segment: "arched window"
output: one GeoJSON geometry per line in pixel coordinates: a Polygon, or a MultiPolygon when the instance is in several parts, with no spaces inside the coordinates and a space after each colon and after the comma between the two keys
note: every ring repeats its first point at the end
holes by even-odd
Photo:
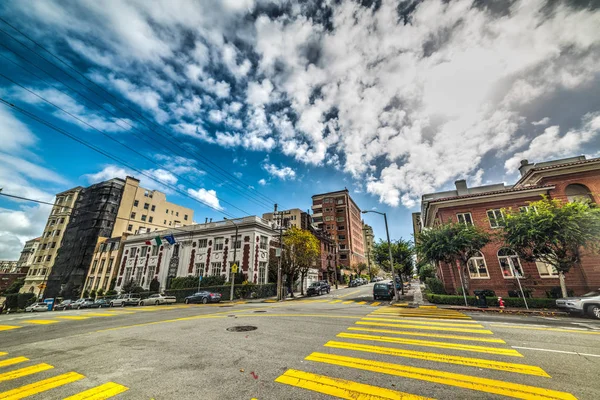
{"type": "Polygon", "coordinates": [[[470,278],[474,279],[485,278],[489,278],[487,267],[484,257],[482,253],[478,252],[477,254],[468,260],[467,264],[469,272],[470,278]]]}
{"type": "Polygon", "coordinates": [[[498,251],[498,257],[502,272],[504,278],[511,278],[518,274],[518,277],[523,277],[524,274],[517,253],[510,249],[506,248],[503,248],[498,251]]]}
{"type": "Polygon", "coordinates": [[[579,184],[570,184],[565,188],[565,193],[569,202],[581,201],[582,202],[594,202],[592,197],[591,192],[585,185],[579,184]]]}

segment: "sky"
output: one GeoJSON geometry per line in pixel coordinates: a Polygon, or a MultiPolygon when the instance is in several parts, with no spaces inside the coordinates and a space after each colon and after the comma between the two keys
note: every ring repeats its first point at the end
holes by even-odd
{"type": "MultiPolygon", "coordinates": [[[[438,1],[349,1],[177,0],[161,1],[24,0],[0,3],[0,184],[4,193],[46,201],[67,188],[130,175],[140,178],[142,186],[166,192],[168,200],[195,209],[195,221],[264,214],[274,207],[310,209],[312,194],[347,189],[361,209],[387,212],[392,238],[412,239],[411,213],[419,210],[422,194],[451,189],[456,179],[466,179],[470,186],[496,182],[515,183],[520,159],[536,162],[579,155],[600,157],[600,5],[594,1],[438,1]]],[[[41,235],[49,212],[49,206],[4,198],[0,198],[0,259],[16,259],[26,240],[41,235]]],[[[382,217],[369,213],[364,220],[373,226],[377,238],[386,236],[382,217]]]]}

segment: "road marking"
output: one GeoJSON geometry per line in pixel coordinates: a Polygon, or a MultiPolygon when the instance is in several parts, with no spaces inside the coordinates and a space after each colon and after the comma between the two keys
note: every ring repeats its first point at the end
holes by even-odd
{"type": "Polygon", "coordinates": [[[83,320],[88,319],[91,317],[79,316],[59,316],[55,318],[57,318],[71,320],[83,320]]]}
{"type": "Polygon", "coordinates": [[[600,335],[600,332],[596,332],[588,331],[580,329],[572,329],[550,328],[546,328],[530,327],[526,325],[516,325],[518,326],[513,325],[495,324],[491,324],[489,325],[504,328],[524,329],[533,330],[553,331],[560,332],[576,333],[596,335],[600,335]]]}
{"type": "Polygon", "coordinates": [[[357,302],[357,304],[362,305],[366,304],[368,302],[364,301],[359,301],[361,302],[357,302]]]}
{"type": "Polygon", "coordinates": [[[600,354],[579,353],[577,352],[565,351],[548,349],[536,348],[524,347],[516,346],[512,346],[513,348],[520,349],[539,351],[552,352],[556,353],[569,354],[577,355],[582,356],[596,357],[600,357],[600,354]]]}
{"type": "Polygon", "coordinates": [[[330,301],[329,304],[334,304],[342,302],[342,300],[332,300],[334,301],[330,301]]]}
{"type": "Polygon", "coordinates": [[[84,315],[88,316],[103,317],[109,317],[114,316],[117,314],[111,313],[87,313],[84,315]]]}
{"type": "Polygon", "coordinates": [[[381,315],[385,315],[392,316],[409,318],[432,319],[446,319],[471,320],[471,317],[453,316],[443,316],[439,315],[417,314],[396,313],[382,312],[375,312],[376,314],[381,315]]]}
{"type": "Polygon", "coordinates": [[[484,326],[479,324],[474,324],[452,323],[443,322],[427,321],[422,321],[409,319],[397,318],[381,318],[367,317],[362,320],[386,321],[405,323],[418,324],[440,326],[459,327],[463,327],[484,328],[484,326]]]}
{"type": "Polygon", "coordinates": [[[403,335],[423,337],[430,337],[437,338],[452,339],[483,342],[504,344],[507,343],[503,340],[498,338],[484,338],[467,336],[446,334],[425,333],[421,332],[414,332],[400,331],[385,329],[377,329],[354,327],[349,327],[348,330],[356,331],[360,331],[381,333],[385,333],[403,335]]]}
{"type": "Polygon", "coordinates": [[[58,376],[33,383],[0,393],[0,399],[5,400],[18,400],[67,384],[71,383],[84,378],[85,376],[75,372],[70,372],[58,376]]]}
{"type": "Polygon", "coordinates": [[[4,325],[0,325],[0,331],[4,331],[9,330],[21,328],[21,326],[16,326],[4,325]]]}
{"type": "MultiPolygon", "coordinates": [[[[390,319],[393,318],[402,318],[408,321],[412,322],[417,320],[428,321],[435,321],[435,318],[421,317],[411,317],[413,316],[408,317],[400,315],[395,314],[381,313],[377,312],[373,312],[367,315],[369,317],[374,317],[390,319]]],[[[446,323],[455,322],[466,325],[473,324],[477,324],[481,322],[476,321],[463,319],[459,318],[444,318],[438,321],[446,323]]]]}
{"type": "Polygon", "coordinates": [[[372,305],[370,306],[378,306],[382,303],[380,302],[374,302],[370,304],[372,305]]]}
{"type": "Polygon", "coordinates": [[[401,338],[363,334],[355,334],[342,332],[337,335],[337,337],[350,339],[367,340],[381,342],[418,346],[440,348],[454,350],[468,351],[482,353],[519,357],[523,357],[518,351],[508,348],[500,348],[483,346],[462,344],[422,340],[401,338]]]}
{"type": "Polygon", "coordinates": [[[39,319],[41,320],[25,320],[21,322],[27,323],[38,324],[43,325],[52,324],[60,322],[61,321],[53,320],[43,320],[39,319]]]}
{"type": "Polygon", "coordinates": [[[107,313],[111,313],[116,315],[127,314],[134,314],[137,312],[135,311],[130,311],[112,310],[106,310],[107,313]]]}
{"type": "Polygon", "coordinates": [[[478,368],[490,369],[537,376],[550,377],[544,370],[536,366],[496,361],[477,358],[448,355],[428,352],[424,352],[377,346],[342,342],[330,341],[323,346],[327,347],[358,351],[402,357],[438,362],[468,366],[478,368]]]}
{"type": "Polygon", "coordinates": [[[426,309],[437,309],[437,306],[430,306],[420,305],[419,308],[426,309]]]}
{"type": "Polygon", "coordinates": [[[0,367],[3,367],[13,365],[21,362],[28,361],[29,361],[29,359],[25,357],[14,357],[16,358],[12,358],[0,361],[0,367]]]}
{"type": "Polygon", "coordinates": [[[330,318],[334,318],[355,319],[356,320],[361,318],[361,316],[336,315],[326,314],[268,314],[264,313],[262,314],[237,314],[236,317],[315,317],[330,318]]]}
{"type": "Polygon", "coordinates": [[[392,399],[396,400],[401,399],[427,399],[427,398],[406,393],[395,391],[389,389],[337,378],[332,378],[322,375],[314,374],[302,371],[290,369],[274,381],[276,382],[305,389],[343,399],[362,400],[377,400],[392,399]]]}
{"type": "Polygon", "coordinates": [[[343,304],[351,304],[355,302],[351,300],[349,301],[345,301],[341,303],[343,304]]]}
{"type": "Polygon", "coordinates": [[[385,323],[362,321],[357,321],[356,324],[362,325],[366,325],[386,327],[394,327],[404,329],[414,329],[429,330],[444,331],[457,332],[470,333],[489,334],[493,334],[493,332],[489,330],[481,329],[452,328],[448,327],[427,326],[423,325],[402,324],[394,323],[385,323]]]}
{"type": "Polygon", "coordinates": [[[55,368],[48,364],[42,363],[32,366],[18,369],[0,374],[0,383],[5,381],[14,379],[33,374],[55,368]]]}
{"type": "Polygon", "coordinates": [[[351,292],[341,296],[336,296],[339,298],[344,298],[360,292],[360,290],[356,290],[356,291],[351,292]]]}
{"type": "Polygon", "coordinates": [[[277,303],[277,300],[267,299],[269,300],[265,300],[262,302],[267,303],[277,303]]]}
{"type": "Polygon", "coordinates": [[[425,381],[490,393],[523,399],[541,398],[548,399],[577,400],[572,394],[543,388],[484,378],[423,368],[413,367],[365,359],[320,353],[313,353],[305,359],[312,361],[358,369],[425,381]]]}
{"type": "Polygon", "coordinates": [[[109,382],[104,384],[74,395],[64,399],[65,400],[103,400],[129,390],[129,388],[125,386],[113,382],[109,382]]]}

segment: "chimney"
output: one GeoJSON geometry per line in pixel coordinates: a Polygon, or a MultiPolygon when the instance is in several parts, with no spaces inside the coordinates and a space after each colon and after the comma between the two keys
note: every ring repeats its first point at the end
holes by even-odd
{"type": "Polygon", "coordinates": [[[205,220],[205,224],[209,223],[208,222],[208,217],[206,217],[205,220]]]}
{"type": "Polygon", "coordinates": [[[525,158],[525,160],[521,160],[519,169],[521,176],[523,176],[530,170],[534,167],[534,164],[530,164],[525,158]]]}
{"type": "Polygon", "coordinates": [[[466,180],[463,179],[455,181],[455,186],[457,190],[459,196],[468,194],[468,190],[466,180]]]}

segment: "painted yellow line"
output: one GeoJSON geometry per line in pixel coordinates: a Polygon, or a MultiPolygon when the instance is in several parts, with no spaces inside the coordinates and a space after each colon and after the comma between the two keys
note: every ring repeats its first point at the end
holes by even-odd
{"type": "Polygon", "coordinates": [[[276,382],[332,396],[340,399],[359,400],[396,400],[400,399],[407,400],[427,399],[427,398],[379,387],[338,378],[331,378],[326,376],[290,369],[274,381],[276,382]]]}
{"type": "Polygon", "coordinates": [[[428,309],[437,309],[437,306],[430,306],[420,305],[419,308],[428,309]]]}
{"type": "Polygon", "coordinates": [[[9,354],[5,352],[0,352],[0,356],[3,356],[9,354]]]}
{"type": "Polygon", "coordinates": [[[335,315],[327,314],[270,314],[262,313],[260,314],[236,314],[237,317],[314,317],[331,318],[335,318],[352,319],[357,320],[361,318],[360,316],[335,315]]]}
{"type": "Polygon", "coordinates": [[[307,360],[352,368],[408,378],[489,393],[497,394],[522,399],[548,399],[577,400],[572,394],[538,387],[519,384],[503,381],[435,370],[401,365],[364,359],[320,353],[313,353],[306,358],[307,360]]]}
{"type": "Polygon", "coordinates": [[[59,316],[55,318],[70,320],[83,320],[88,319],[91,317],[79,316],[59,316]]]}
{"type": "Polygon", "coordinates": [[[0,362],[0,367],[4,367],[8,366],[27,361],[29,361],[29,359],[25,357],[15,357],[10,359],[2,360],[0,362]]]}
{"type": "Polygon", "coordinates": [[[503,328],[523,329],[530,330],[554,331],[559,332],[575,333],[582,334],[600,335],[600,332],[596,331],[590,331],[571,329],[550,328],[538,327],[530,327],[526,325],[520,325],[516,326],[512,325],[494,324],[490,324],[491,326],[503,328]]]}
{"type": "Polygon", "coordinates": [[[524,357],[517,351],[510,348],[500,348],[484,346],[452,343],[423,340],[401,338],[363,334],[355,334],[342,332],[337,335],[337,337],[350,339],[367,340],[381,342],[418,346],[440,348],[452,350],[468,351],[482,353],[519,357],[524,357]]]}
{"type": "Polygon", "coordinates": [[[114,316],[117,314],[111,313],[105,312],[107,313],[86,313],[85,316],[103,317],[109,317],[114,316]]]}
{"type": "Polygon", "coordinates": [[[33,383],[0,393],[0,399],[5,400],[18,400],[67,384],[71,383],[84,378],[84,376],[75,372],[70,372],[58,376],[33,383]]]}
{"type": "Polygon", "coordinates": [[[109,382],[104,384],[74,395],[66,398],[63,400],[103,400],[124,392],[130,389],[125,386],[113,382],[109,382]]]}
{"type": "Polygon", "coordinates": [[[385,327],[394,327],[404,329],[436,330],[437,331],[460,332],[465,333],[492,334],[494,333],[490,330],[480,329],[454,328],[446,327],[442,327],[421,325],[385,323],[362,321],[357,321],[356,324],[363,325],[367,325],[385,327]]]}
{"type": "Polygon", "coordinates": [[[339,298],[344,298],[360,292],[360,290],[356,290],[341,296],[336,296],[339,298]]]}
{"type": "Polygon", "coordinates": [[[423,317],[408,317],[400,315],[394,314],[388,314],[373,312],[369,314],[368,313],[367,317],[374,317],[390,319],[393,318],[402,318],[412,322],[416,320],[429,321],[434,321],[438,320],[445,323],[448,322],[455,322],[466,325],[473,324],[477,324],[480,322],[476,321],[463,319],[447,318],[440,319],[423,317]]]}
{"type": "Polygon", "coordinates": [[[116,315],[125,314],[134,314],[137,312],[133,311],[129,311],[113,310],[107,310],[104,312],[108,313],[111,313],[116,315]]]}
{"type": "Polygon", "coordinates": [[[9,330],[21,328],[21,326],[16,326],[4,325],[0,325],[0,331],[4,331],[9,330]]]}
{"type": "Polygon", "coordinates": [[[351,304],[355,302],[351,300],[349,301],[343,301],[342,304],[351,304]]]}
{"type": "Polygon", "coordinates": [[[14,379],[33,374],[55,368],[48,364],[42,363],[36,365],[6,372],[0,374],[0,382],[2,382],[14,379]]]}
{"type": "Polygon", "coordinates": [[[359,301],[361,302],[357,302],[357,304],[362,305],[366,304],[368,302],[364,301],[359,301]]]}
{"type": "Polygon", "coordinates": [[[546,377],[550,377],[544,370],[536,366],[496,361],[484,359],[468,357],[456,356],[434,353],[406,350],[402,349],[351,343],[331,341],[323,345],[326,347],[367,352],[409,358],[460,365],[481,368],[497,370],[508,372],[546,377]]]}
{"type": "Polygon", "coordinates": [[[492,343],[498,343],[503,344],[507,343],[503,340],[498,338],[484,338],[468,336],[445,334],[428,333],[418,332],[399,331],[386,329],[377,329],[367,328],[353,327],[349,327],[347,330],[368,332],[383,333],[402,335],[410,336],[427,337],[449,339],[472,341],[492,343]]]}
{"type": "Polygon", "coordinates": [[[44,320],[40,319],[38,320],[25,320],[21,322],[27,323],[44,325],[57,323],[61,321],[53,320],[44,320]]]}
{"type": "Polygon", "coordinates": [[[362,320],[385,321],[407,323],[418,324],[440,326],[460,327],[477,328],[484,328],[484,326],[479,324],[474,324],[452,323],[441,322],[429,321],[424,321],[407,319],[399,318],[383,318],[367,317],[362,320]]]}
{"type": "Polygon", "coordinates": [[[277,301],[278,300],[273,300],[269,299],[269,300],[262,301],[265,303],[276,303],[277,301]]]}
{"type": "Polygon", "coordinates": [[[417,314],[413,315],[405,314],[388,314],[376,313],[379,315],[385,315],[406,318],[415,318],[419,319],[438,320],[449,320],[447,319],[456,320],[467,320],[465,321],[471,320],[471,318],[467,318],[450,316],[445,317],[437,316],[432,316],[417,314]]]}
{"type": "Polygon", "coordinates": [[[382,313],[387,313],[397,315],[423,315],[427,316],[446,317],[469,318],[471,318],[463,314],[443,313],[436,313],[421,311],[415,311],[397,310],[399,309],[391,310],[387,308],[383,309],[380,309],[376,311],[382,313]]]}
{"type": "Polygon", "coordinates": [[[334,304],[342,302],[342,300],[332,300],[334,301],[330,301],[329,304],[334,304]]]}
{"type": "Polygon", "coordinates": [[[370,306],[378,306],[382,303],[380,302],[374,302],[370,304],[372,305],[370,306]]]}

